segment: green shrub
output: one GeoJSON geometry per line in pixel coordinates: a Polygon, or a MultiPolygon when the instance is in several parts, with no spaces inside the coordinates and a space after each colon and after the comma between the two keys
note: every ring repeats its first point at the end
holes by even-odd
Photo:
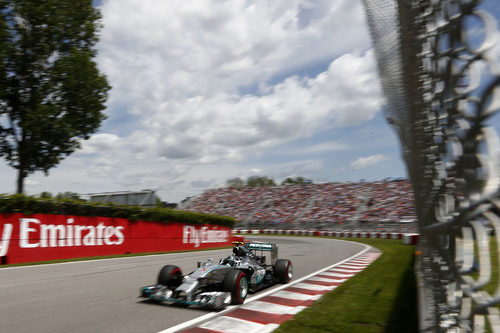
{"type": "Polygon", "coordinates": [[[94,216],[118,218],[123,218],[135,221],[176,222],[188,224],[210,224],[228,227],[233,227],[235,222],[234,217],[213,215],[183,211],[167,208],[146,208],[138,206],[130,206],[118,205],[107,203],[99,203],[85,202],[68,199],[36,198],[38,197],[17,194],[13,195],[0,195],[0,213],[22,213],[28,215],[36,213],[46,214],[88,216],[94,216]]]}

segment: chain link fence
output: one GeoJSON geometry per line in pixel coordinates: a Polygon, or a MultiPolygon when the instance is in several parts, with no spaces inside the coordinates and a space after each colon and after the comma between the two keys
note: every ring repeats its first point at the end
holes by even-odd
{"type": "Polygon", "coordinates": [[[499,254],[497,247],[500,242],[500,144],[494,126],[500,125],[497,117],[500,104],[500,72],[495,40],[499,34],[494,16],[483,8],[481,1],[423,0],[363,0],[374,48],[386,103],[385,115],[399,136],[402,154],[414,190],[420,235],[419,254],[416,267],[420,296],[420,330],[424,332],[478,332],[487,331],[500,332],[500,314],[498,308],[500,301],[499,254]]]}

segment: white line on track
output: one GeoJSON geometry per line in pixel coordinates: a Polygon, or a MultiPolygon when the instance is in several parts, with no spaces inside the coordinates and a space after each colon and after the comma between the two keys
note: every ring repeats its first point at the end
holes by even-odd
{"type": "Polygon", "coordinates": [[[317,296],[315,295],[311,295],[300,293],[288,291],[286,291],[282,290],[284,291],[279,291],[273,294],[273,296],[294,300],[300,300],[304,301],[313,299],[314,296],[317,296]]]}
{"type": "Polygon", "coordinates": [[[346,281],[347,279],[348,278],[340,279],[331,278],[317,277],[312,277],[307,281],[314,281],[330,283],[342,283],[346,281]]]}
{"type": "Polygon", "coordinates": [[[326,291],[334,289],[337,286],[326,286],[314,284],[304,283],[300,283],[292,285],[297,288],[302,289],[317,291],[326,291]]]}
{"type": "MultiPolygon", "coordinates": [[[[357,243],[364,246],[364,249],[352,256],[337,263],[321,269],[297,280],[291,283],[279,286],[268,291],[259,294],[246,300],[244,304],[247,304],[274,293],[290,287],[320,273],[328,270],[344,263],[368,251],[373,247],[365,244],[357,243]]],[[[172,333],[180,331],[196,325],[200,323],[234,310],[234,309],[244,306],[242,305],[234,306],[229,306],[223,311],[214,313],[210,313],[166,329],[157,333],[172,333]]],[[[353,242],[340,240],[346,242],[353,243],[353,242]]]]}
{"type": "Polygon", "coordinates": [[[287,306],[283,305],[260,301],[257,300],[244,305],[242,308],[249,310],[269,313],[282,315],[294,310],[295,307],[291,306],[287,306]]]}
{"type": "Polygon", "coordinates": [[[324,272],[320,274],[324,276],[328,276],[336,278],[350,278],[356,274],[352,273],[354,274],[345,274],[329,272],[324,272]]]}
{"type": "Polygon", "coordinates": [[[206,328],[212,331],[216,331],[226,333],[233,333],[235,332],[234,328],[237,327],[239,332],[255,332],[266,333],[271,332],[276,329],[280,325],[276,324],[262,324],[258,323],[237,318],[227,317],[221,317],[215,322],[210,322],[205,324],[200,327],[202,328],[206,328]]]}

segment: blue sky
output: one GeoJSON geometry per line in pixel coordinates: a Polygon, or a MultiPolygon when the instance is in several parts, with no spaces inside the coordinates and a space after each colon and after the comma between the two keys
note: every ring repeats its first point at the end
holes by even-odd
{"type": "MultiPolygon", "coordinates": [[[[396,137],[382,115],[383,100],[361,2],[349,0],[325,1],[291,0],[287,1],[239,0],[217,1],[104,0],[94,2],[102,10],[104,27],[101,33],[97,62],[113,87],[106,112],[108,118],[81,150],[67,158],[46,176],[38,172],[27,179],[26,188],[29,193],[73,191],[79,193],[131,190],[155,189],[163,200],[176,202],[210,188],[222,186],[228,178],[264,175],[273,177],[279,182],[286,177],[301,176],[312,178],[315,182],[371,180],[406,176],[396,137]]],[[[0,168],[3,192],[13,192],[15,181],[15,172],[3,164],[0,168]]]]}

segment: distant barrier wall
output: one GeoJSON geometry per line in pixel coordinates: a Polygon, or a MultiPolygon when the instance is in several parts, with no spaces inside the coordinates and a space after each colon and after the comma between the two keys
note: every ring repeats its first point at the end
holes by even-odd
{"type": "Polygon", "coordinates": [[[342,238],[371,238],[394,239],[401,239],[405,245],[416,245],[419,238],[419,234],[413,233],[400,233],[378,232],[362,232],[340,231],[303,230],[287,230],[265,229],[234,229],[233,234],[251,234],[255,235],[262,234],[270,234],[293,235],[316,236],[341,237],[342,238]]]}
{"type": "Polygon", "coordinates": [[[119,218],[37,214],[27,215],[17,214],[0,214],[0,264],[24,263],[60,259],[114,255],[134,253],[160,252],[201,249],[230,246],[233,239],[230,228],[226,227],[210,225],[191,225],[174,222],[129,221],[128,219],[119,218]]]}

